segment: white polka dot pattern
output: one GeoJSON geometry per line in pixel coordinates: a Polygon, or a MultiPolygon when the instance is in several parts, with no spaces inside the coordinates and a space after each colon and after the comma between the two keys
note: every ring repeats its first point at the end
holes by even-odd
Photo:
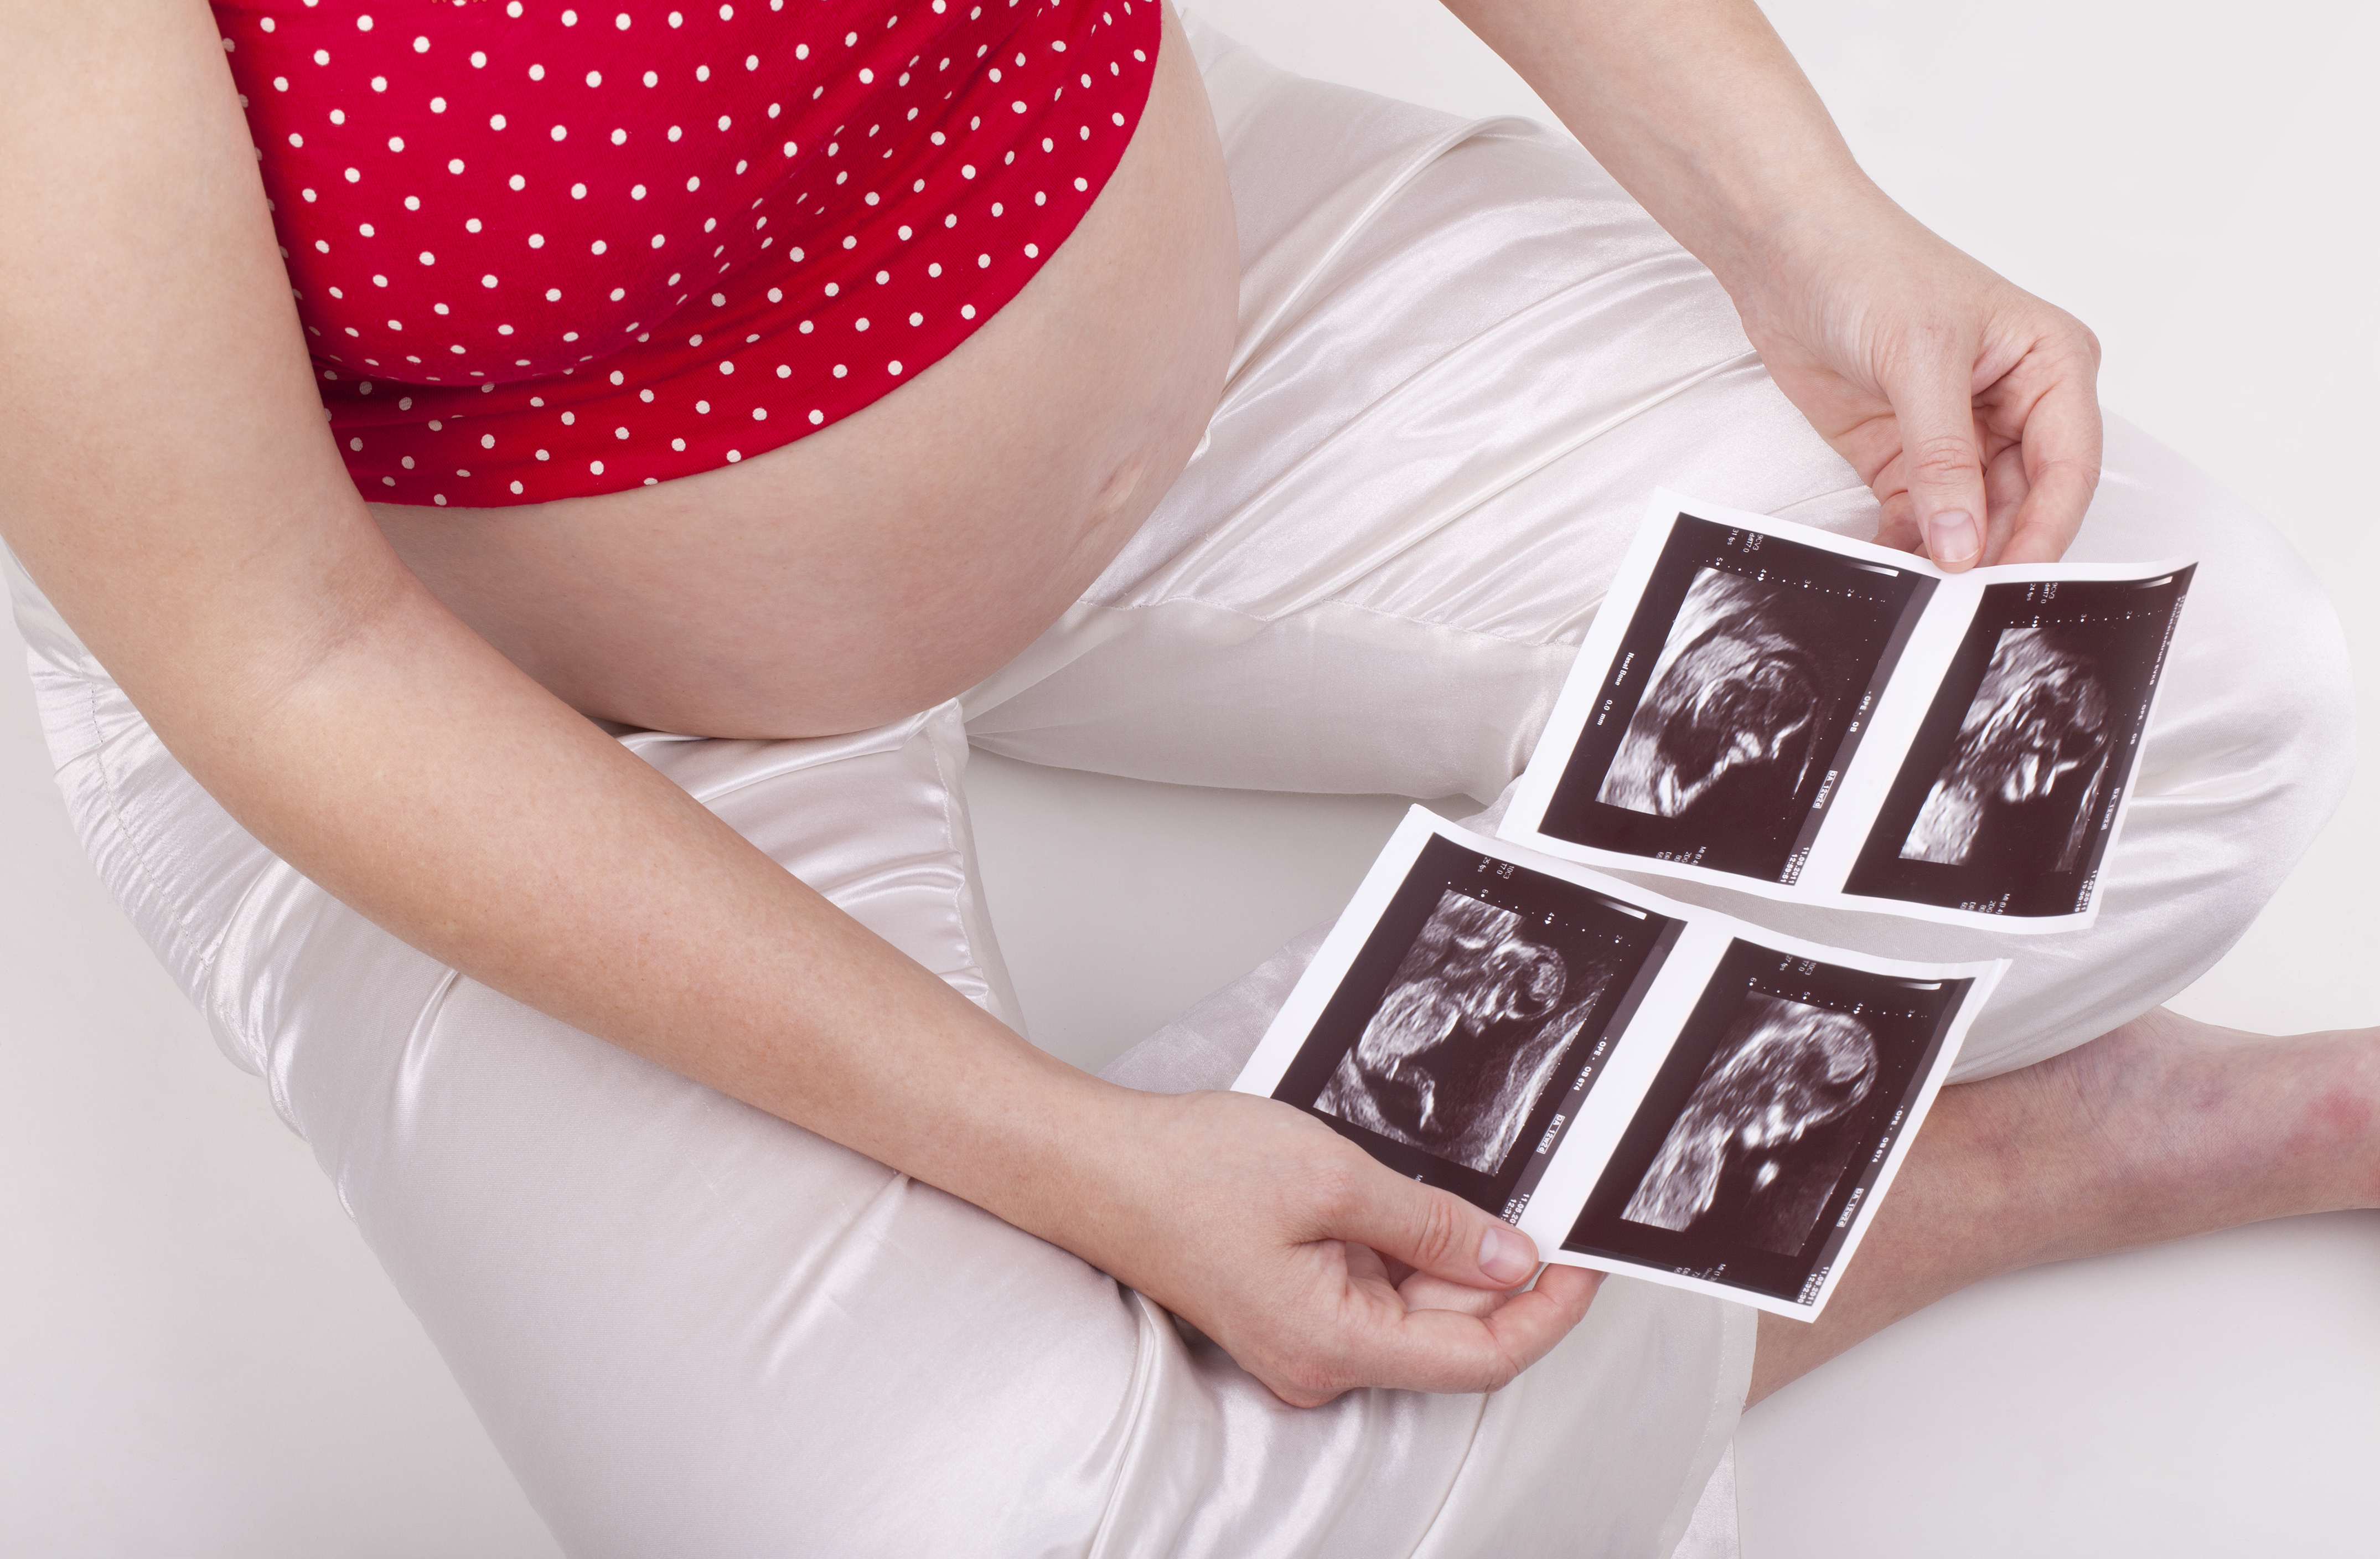
{"type": "Polygon", "coordinates": [[[1156,0],[747,0],[728,6],[622,0],[580,13],[551,0],[225,0],[215,5],[334,433],[364,494],[386,502],[497,505],[615,491],[726,465],[834,423],[933,364],[1005,304],[1075,228],[1120,160],[1146,101],[1162,27],[1156,0]]]}

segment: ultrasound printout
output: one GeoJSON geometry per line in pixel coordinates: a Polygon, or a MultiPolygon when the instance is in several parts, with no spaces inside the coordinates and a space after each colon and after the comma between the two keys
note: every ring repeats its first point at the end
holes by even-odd
{"type": "Polygon", "coordinates": [[[1450,1191],[1521,1226],[1546,1259],[1621,1271],[1807,1319],[1815,1316],[2004,963],[1919,966],[1779,938],[1715,911],[1682,906],[1566,862],[1468,833],[1415,807],[1397,831],[1232,1086],[1305,1110],[1398,1172],[1450,1191]]]}
{"type": "Polygon", "coordinates": [[[1730,945],[1563,1246],[1575,1253],[1606,1254],[1672,1267],[1784,1297],[1814,1293],[1824,1284],[1893,1143],[1911,1127],[1910,1107],[1944,1041],[1963,988],[1957,980],[1897,978],[1799,957],[1742,939],[1730,945]]]}
{"type": "Polygon", "coordinates": [[[1574,860],[1724,885],[1780,899],[2022,932],[2078,930],[2095,916],[2099,869],[2119,828],[2164,663],[2193,573],[2190,564],[2004,566],[1948,576],[1922,559],[1782,521],[1694,503],[1662,493],[1618,573],[1499,829],[1500,836],[1574,860]]]}
{"type": "Polygon", "coordinates": [[[1574,1076],[1630,1003],[1640,977],[1676,934],[1676,921],[1435,837],[1427,844],[1313,1031],[1315,1040],[1273,1095],[1309,1109],[1400,1170],[1500,1212],[1515,1198],[1526,1159],[1515,1147],[1541,1136],[1566,1090],[1549,1085],[1574,1076]]]}
{"type": "Polygon", "coordinates": [[[1584,845],[1791,883],[1832,788],[1935,582],[1909,569],[1844,556],[1766,532],[1681,516],[1644,591],[1590,729],[1574,750],[1540,829],[1584,845]]]}
{"type": "Polygon", "coordinates": [[[2192,571],[2141,580],[2014,583],[1989,586],[1845,886],[1852,892],[2005,914],[2065,914],[2087,904],[2115,825],[2116,798],[2131,777],[2144,731],[2155,677],[2192,571]]]}

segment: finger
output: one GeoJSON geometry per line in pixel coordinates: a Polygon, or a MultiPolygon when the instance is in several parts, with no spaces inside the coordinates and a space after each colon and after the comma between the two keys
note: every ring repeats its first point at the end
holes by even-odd
{"type": "Polygon", "coordinates": [[[1415,1273],[1398,1285],[1398,1294],[1406,1309],[1443,1309],[1483,1319],[1510,1300],[1512,1292],[1470,1286],[1415,1273]]]}
{"type": "Polygon", "coordinates": [[[1999,561],[2013,532],[2015,518],[2030,488],[2024,470],[2021,446],[2011,444],[1986,458],[1985,475],[1988,518],[1982,562],[1987,564],[1999,561]]]}
{"type": "Polygon", "coordinates": [[[1510,1225],[1457,1197],[1367,1163],[1335,1211],[1329,1235],[1369,1246],[1383,1256],[1436,1277],[1474,1287],[1510,1289],[1528,1281],[1538,1264],[1534,1242],[1510,1225]]]}
{"type": "Polygon", "coordinates": [[[2011,563],[2047,562],[2060,558],[2078,532],[2100,476],[2104,430],[2095,384],[2089,375],[2070,369],[2035,400],[2024,420],[2022,444],[2029,491],[2018,511],[2008,546],[1999,560],[2011,563]]]}
{"type": "Polygon", "coordinates": [[[1916,523],[1929,555],[1942,567],[1960,571],[1975,564],[1983,551],[1983,520],[1987,512],[1975,427],[1972,385],[1975,353],[1946,347],[1928,360],[1915,362],[1886,389],[1902,438],[1902,472],[1916,523]]]}
{"type": "MultiPolygon", "coordinates": [[[[1399,1285],[1399,1294],[1408,1310],[1425,1309],[1447,1309],[1483,1318],[1514,1300],[1522,1291],[1499,1292],[1453,1284],[1418,1273],[1399,1285]]],[[[1541,1289],[1565,1302],[1591,1297],[1603,1274],[1570,1265],[1548,1265],[1541,1268],[1531,1291],[1541,1289]]]]}
{"type": "Polygon", "coordinates": [[[1395,1289],[1401,1280],[1378,1253],[1360,1244],[1341,1241],[1342,1257],[1349,1280],[1360,1287],[1395,1289]]]}
{"type": "Polygon", "coordinates": [[[1533,1288],[1506,1296],[1484,1316],[1439,1308],[1415,1309],[1369,1327],[1342,1366],[1364,1383],[1437,1392],[1474,1392],[1498,1389],[1550,1350],[1586,1315],[1601,1275],[1572,1267],[1548,1267],[1533,1288]]]}

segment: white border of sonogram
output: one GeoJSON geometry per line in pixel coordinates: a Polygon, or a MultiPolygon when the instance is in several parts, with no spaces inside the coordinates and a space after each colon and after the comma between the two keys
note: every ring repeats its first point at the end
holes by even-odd
{"type": "MultiPolygon", "coordinates": [[[[2042,934],[2086,928],[2096,919],[2100,883],[2083,911],[2060,916],[2008,916],[1842,891],[1988,586],[2047,581],[2143,581],[2192,566],[2188,558],[2147,564],[2070,564],[1999,566],[1950,576],[1921,558],[1791,522],[1694,501],[1666,488],[1658,490],[1584,642],[1498,831],[1500,838],[1563,859],[1625,871],[1706,883],[1787,902],[1862,911],[2018,934],[2042,934]],[[1921,575],[1937,582],[1893,670],[1858,749],[1837,785],[1803,866],[1793,884],[1588,846],[1547,834],[1539,827],[1608,678],[1609,672],[1680,516],[1772,535],[1864,563],[1921,575]]],[[[2113,855],[2139,770],[2137,760],[2122,791],[2103,863],[2113,855]]]]}
{"type": "Polygon", "coordinates": [[[1566,860],[1464,829],[1415,805],[1400,822],[1231,1088],[1269,1098],[1305,1043],[1429,840],[1436,837],[1684,924],[1624,1029],[1614,1036],[1605,1071],[1556,1149],[1516,1226],[1531,1236],[1546,1261],[1618,1273],[1803,1320],[1815,1320],[1864,1230],[1975,1017],[2009,965],[2007,959],[1961,964],[1921,964],[1881,958],[1776,934],[1718,911],[1683,905],[1566,860]],[[1812,1303],[1803,1304],[1609,1256],[1587,1257],[1560,1248],[1730,944],[1739,938],[1782,954],[1897,979],[1973,980],[1881,1171],[1812,1303]]]}

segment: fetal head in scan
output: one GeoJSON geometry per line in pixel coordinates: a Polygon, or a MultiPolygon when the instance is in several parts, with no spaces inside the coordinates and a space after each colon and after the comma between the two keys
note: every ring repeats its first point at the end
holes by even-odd
{"type": "Polygon", "coordinates": [[[1844,1117],[1866,1098],[1877,1078],[1878,1054],[1871,1029],[1854,1016],[1754,992],[1724,1039],[1621,1215],[1630,1222],[1674,1230],[1725,1228],[1731,1238],[1790,1255],[1802,1246],[1847,1163],[1847,1143],[1819,1138],[1819,1129],[1844,1117]]]}
{"type": "Polygon", "coordinates": [[[1659,817],[1679,818],[1728,797],[1761,796],[1791,796],[1799,790],[1815,756],[1812,749],[1823,706],[1831,697],[1830,683],[1801,633],[1779,586],[1706,568],[1693,583],[1598,795],[1602,803],[1659,817]]]}
{"type": "Polygon", "coordinates": [[[1445,892],[1390,981],[1378,1006],[1315,1102],[1317,1110],[1468,1168],[1493,1175],[1512,1147],[1535,1102],[1597,1004],[1609,972],[1601,968],[1573,969],[1558,950],[1527,937],[1521,915],[1449,890],[1445,892]]]}
{"type": "Polygon", "coordinates": [[[2035,858],[2042,871],[2070,871],[2083,846],[2107,766],[2110,701],[2090,658],[2056,644],[2046,629],[2027,627],[2003,631],[1977,693],[1964,714],[1957,740],[1900,851],[1902,859],[1961,865],[1981,855],[2019,851],[2035,858]]]}

